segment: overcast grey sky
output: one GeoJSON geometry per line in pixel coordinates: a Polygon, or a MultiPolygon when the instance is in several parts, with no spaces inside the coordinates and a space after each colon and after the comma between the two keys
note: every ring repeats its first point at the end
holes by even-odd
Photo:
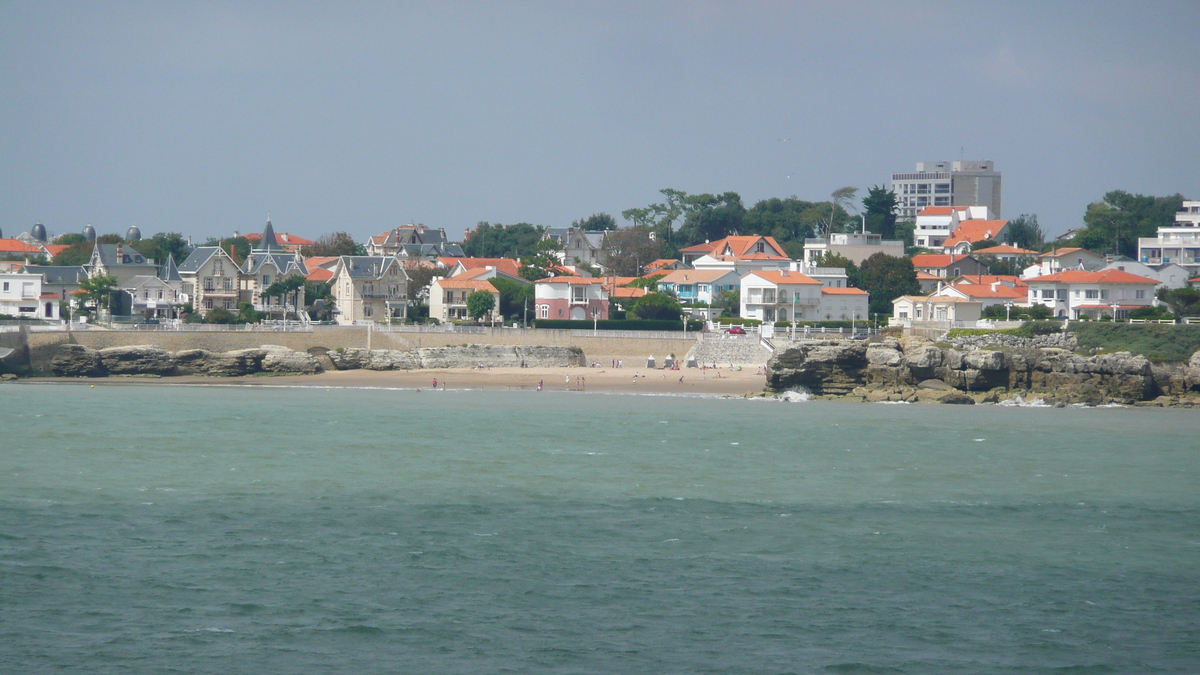
{"type": "Polygon", "coordinates": [[[598,211],[613,213],[658,200],[660,187],[696,192],[739,191],[748,207],[760,199],[793,195],[818,201],[843,184],[867,188],[926,159],[992,159],[1003,173],[1004,217],[1033,211],[1051,233],[1080,225],[1084,207],[1111,189],[1200,197],[1200,2],[958,2],[435,3],[3,2],[0,9],[0,228],[10,237],[42,221],[52,233],[76,232],[89,222],[101,232],[180,231],[197,237],[260,230],[269,211],[277,229],[307,236],[343,229],[360,238],[412,221],[446,229],[454,239],[479,220],[563,226],[598,211]]]}

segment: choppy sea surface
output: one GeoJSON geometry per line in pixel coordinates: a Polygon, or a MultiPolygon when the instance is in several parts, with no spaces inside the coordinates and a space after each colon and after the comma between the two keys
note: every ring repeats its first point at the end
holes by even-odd
{"type": "Polygon", "coordinates": [[[1158,409],[1067,409],[802,403],[552,392],[428,392],[348,389],[127,386],[0,386],[0,673],[1195,673],[1200,667],[1200,413],[1158,409]]]}

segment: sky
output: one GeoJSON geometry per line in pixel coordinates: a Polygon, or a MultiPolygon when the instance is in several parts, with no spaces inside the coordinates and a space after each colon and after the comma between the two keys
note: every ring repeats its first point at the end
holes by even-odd
{"type": "Polygon", "coordinates": [[[912,171],[918,161],[986,159],[1003,173],[1003,217],[1035,212],[1049,234],[1080,226],[1085,207],[1111,190],[1200,198],[1200,1],[1150,2],[518,2],[292,2],[0,2],[0,231],[9,238],[41,221],[52,234],[79,232],[88,223],[102,233],[175,231],[200,239],[261,230],[269,214],[276,229],[311,238],[342,230],[360,239],[411,222],[444,228],[454,241],[478,221],[564,226],[599,211],[613,214],[659,201],[663,187],[694,193],[737,191],[746,203],[792,195],[819,202],[839,187],[885,185],[894,171],[912,171]]]}

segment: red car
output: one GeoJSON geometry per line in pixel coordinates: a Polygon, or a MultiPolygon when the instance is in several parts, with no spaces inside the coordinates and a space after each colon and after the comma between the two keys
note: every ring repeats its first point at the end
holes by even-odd
{"type": "Polygon", "coordinates": [[[733,327],[726,329],[725,333],[729,334],[744,335],[747,333],[742,327],[737,326],[733,326],[733,327]]]}

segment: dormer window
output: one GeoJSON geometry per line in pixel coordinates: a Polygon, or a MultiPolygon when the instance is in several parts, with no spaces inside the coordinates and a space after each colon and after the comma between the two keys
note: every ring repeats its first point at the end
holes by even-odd
{"type": "Polygon", "coordinates": [[[756,249],[758,253],[763,253],[765,250],[765,243],[761,241],[757,243],[756,249]]]}

